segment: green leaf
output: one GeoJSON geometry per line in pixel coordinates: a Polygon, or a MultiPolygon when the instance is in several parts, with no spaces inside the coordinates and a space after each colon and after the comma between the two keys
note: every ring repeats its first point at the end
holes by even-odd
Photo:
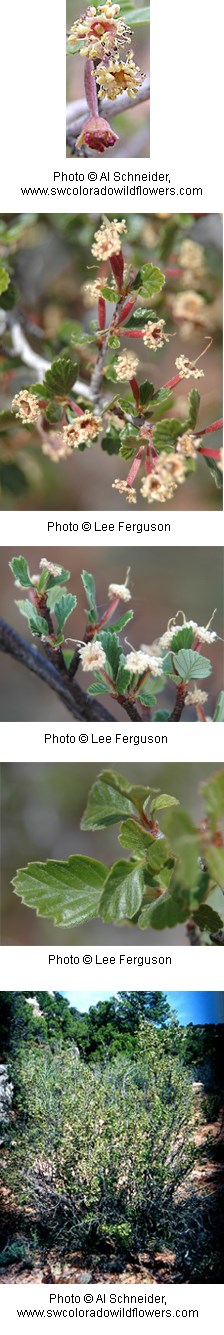
{"type": "Polygon", "coordinates": [[[108,338],[108,346],[112,348],[120,348],[120,339],[118,336],[114,335],[110,335],[108,338]]]}
{"type": "Polygon", "coordinates": [[[120,438],[120,433],[111,426],[108,426],[101,440],[101,446],[102,450],[106,452],[110,455],[116,454],[115,455],[119,454],[121,441],[120,438]]]}
{"type": "Polygon", "coordinates": [[[190,392],[188,398],[188,412],[186,421],[183,424],[183,431],[194,430],[197,420],[200,403],[200,395],[198,391],[193,388],[190,392]]]}
{"type": "Polygon", "coordinates": [[[167,928],[171,929],[180,923],[185,921],[186,917],[186,909],[181,903],[172,898],[172,897],[167,889],[161,897],[157,898],[153,904],[144,906],[138,920],[138,927],[142,930],[149,928],[156,930],[163,930],[167,928]]]}
{"type": "Polygon", "coordinates": [[[215,832],[219,823],[224,817],[224,771],[221,771],[214,774],[210,779],[208,783],[200,785],[207,813],[212,830],[215,832]]]}
{"type": "MultiPolygon", "coordinates": [[[[157,314],[153,311],[148,308],[139,307],[133,311],[125,325],[125,329],[143,329],[147,323],[153,322],[157,320],[157,314]]],[[[152,384],[151,389],[152,390],[151,397],[152,397],[154,392],[154,388],[152,384]]]]}
{"type": "Polygon", "coordinates": [[[114,304],[116,304],[117,300],[117,292],[116,288],[109,287],[108,285],[101,287],[101,294],[105,299],[114,304]]]}
{"type": "Polygon", "coordinates": [[[224,891],[224,848],[218,847],[214,845],[206,845],[205,858],[210,875],[219,887],[224,891]]]}
{"type": "Polygon", "coordinates": [[[125,612],[114,624],[111,628],[112,633],[114,632],[118,633],[127,625],[129,621],[133,619],[133,611],[130,609],[125,612]]]}
{"type": "Polygon", "coordinates": [[[42,388],[43,393],[43,397],[45,397],[45,392],[51,399],[54,395],[66,398],[70,391],[73,387],[76,379],[77,370],[77,366],[68,358],[62,356],[56,358],[52,363],[51,367],[46,373],[42,388]]]}
{"type": "Polygon", "coordinates": [[[140,386],[140,403],[141,407],[147,407],[151,400],[153,395],[153,384],[146,379],[140,386]]]}
{"type": "Polygon", "coordinates": [[[16,605],[18,606],[21,613],[28,621],[31,632],[40,636],[45,635],[49,633],[47,621],[43,617],[39,615],[34,606],[28,600],[20,600],[16,601],[16,605]]]}
{"type": "Polygon", "coordinates": [[[149,709],[153,707],[156,703],[156,696],[150,693],[145,690],[141,690],[136,692],[136,699],[142,703],[145,708],[149,709]]]}
{"type": "Polygon", "coordinates": [[[84,332],[81,324],[71,320],[67,320],[62,323],[59,330],[59,337],[65,345],[71,343],[78,347],[82,344],[93,342],[92,335],[84,332]]]}
{"type": "Polygon", "coordinates": [[[103,630],[99,632],[99,639],[106,654],[107,662],[111,670],[113,681],[116,682],[121,655],[123,658],[123,652],[117,636],[115,632],[111,630],[103,630]]]}
{"type": "Polygon", "coordinates": [[[138,911],[141,905],[144,886],[144,881],[142,869],[138,866],[134,866],[131,862],[118,861],[110,871],[106,881],[100,904],[100,915],[105,922],[111,921],[120,922],[126,919],[132,919],[138,911]]]}
{"type": "Polygon", "coordinates": [[[62,418],[62,409],[60,405],[49,400],[47,408],[45,410],[44,414],[47,420],[52,424],[56,423],[61,422],[62,418]]]}
{"type": "Polygon", "coordinates": [[[88,857],[76,855],[69,857],[68,862],[63,862],[50,860],[45,863],[30,863],[27,867],[18,871],[12,883],[16,893],[25,905],[36,910],[37,916],[50,918],[57,925],[61,925],[67,928],[74,924],[78,924],[98,915],[101,896],[107,870],[102,863],[88,857]]]}
{"type": "Polygon", "coordinates": [[[157,812],[158,810],[173,806],[179,805],[178,799],[172,796],[163,793],[159,793],[158,797],[153,800],[151,804],[151,814],[157,812]]]}
{"type": "Polygon", "coordinates": [[[103,782],[103,776],[94,783],[88,795],[87,805],[81,823],[81,828],[85,830],[90,829],[101,829],[116,823],[126,816],[133,815],[133,806],[130,800],[107,782],[103,782]]]}
{"type": "Polygon", "coordinates": [[[120,695],[125,695],[129,687],[131,680],[131,674],[122,663],[118,672],[116,683],[116,687],[117,691],[120,695]]]}
{"type": "Polygon", "coordinates": [[[16,580],[22,588],[28,587],[32,587],[32,578],[31,580],[28,564],[26,560],[23,556],[13,558],[10,563],[9,561],[9,566],[16,580]]]}
{"type": "Polygon", "coordinates": [[[157,423],[155,427],[153,427],[153,441],[157,450],[172,450],[181,432],[181,423],[180,419],[170,418],[164,418],[161,422],[157,423]]]}
{"type": "Polygon", "coordinates": [[[221,691],[221,692],[218,698],[214,715],[214,721],[218,721],[219,722],[224,721],[224,691],[221,691]]]}
{"type": "Polygon", "coordinates": [[[172,807],[162,812],[160,816],[160,823],[161,827],[169,841],[172,852],[178,860],[178,864],[176,874],[181,884],[185,889],[193,887],[198,883],[199,875],[200,841],[194,825],[188,814],[176,807],[172,807]]]}
{"type": "Polygon", "coordinates": [[[174,654],[174,666],[181,680],[186,681],[205,678],[211,674],[212,669],[210,660],[203,656],[198,652],[191,649],[182,649],[176,654],[174,654]]]}
{"type": "Polygon", "coordinates": [[[213,934],[221,930],[223,926],[224,918],[220,917],[218,913],[214,911],[210,905],[204,903],[194,914],[194,919],[201,932],[207,931],[213,934]]]}
{"type": "Polygon", "coordinates": [[[192,643],[194,638],[194,633],[191,627],[182,625],[184,626],[181,629],[174,633],[171,643],[172,650],[176,653],[183,648],[191,648],[192,643]]]}
{"type": "Polygon", "coordinates": [[[70,580],[71,575],[70,571],[60,566],[60,572],[55,575],[48,573],[48,591],[67,582],[70,580]]]}
{"type": "Polygon", "coordinates": [[[123,848],[129,849],[138,857],[145,860],[153,872],[155,872],[164,865],[169,855],[169,848],[166,840],[162,839],[156,840],[154,836],[149,832],[145,831],[135,819],[129,819],[122,823],[119,836],[119,841],[123,848]]]}
{"type": "Polygon", "coordinates": [[[106,367],[104,367],[104,377],[110,381],[117,383],[117,377],[116,373],[115,364],[111,363],[113,364],[110,364],[106,367]]]}
{"type": "Polygon", "coordinates": [[[18,300],[19,294],[18,290],[12,282],[9,282],[7,289],[1,296],[1,308],[6,311],[12,309],[18,300]]]}
{"type": "Polygon", "coordinates": [[[154,267],[151,263],[146,263],[141,266],[139,288],[143,297],[150,299],[163,288],[165,281],[165,276],[158,267],[154,267]]]}
{"type": "Polygon", "coordinates": [[[0,295],[5,292],[8,288],[10,283],[10,277],[7,271],[4,266],[0,265],[0,295]]]}
{"type": "Polygon", "coordinates": [[[96,593],[95,582],[92,574],[84,570],[83,569],[81,576],[88,604],[88,608],[91,615],[91,621],[95,623],[98,619],[98,611],[96,599],[96,593]]]}
{"type": "Polygon", "coordinates": [[[59,631],[63,630],[64,625],[71,614],[71,613],[75,608],[77,604],[77,600],[76,596],[69,593],[61,593],[60,600],[55,603],[54,611],[57,621],[59,631]]]}

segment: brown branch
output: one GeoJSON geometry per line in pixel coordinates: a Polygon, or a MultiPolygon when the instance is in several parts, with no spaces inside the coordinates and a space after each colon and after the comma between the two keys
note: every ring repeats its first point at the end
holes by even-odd
{"type": "MultiPolygon", "coordinates": [[[[126,92],[119,95],[113,102],[107,98],[101,100],[100,107],[100,114],[107,119],[107,117],[111,118],[147,101],[150,96],[150,82],[149,77],[146,77],[135,98],[130,99],[126,92]]],[[[82,98],[79,102],[75,101],[68,104],[66,116],[67,122],[67,128],[69,135],[74,134],[74,139],[79,134],[88,115],[88,104],[82,98]]]]}
{"type": "Polygon", "coordinates": [[[0,650],[10,655],[39,677],[58,695],[73,718],[79,722],[113,722],[112,718],[108,711],[85,693],[76,682],[71,687],[66,681],[55,666],[37,650],[35,646],[29,644],[4,621],[0,619],[0,650]]]}
{"type": "MultiPolygon", "coordinates": [[[[73,668],[73,681],[69,682],[69,676],[60,671],[53,661],[41,654],[37,648],[26,641],[11,627],[4,620],[0,620],[0,650],[20,662],[27,668],[41,679],[58,695],[73,718],[79,722],[103,722],[110,723],[114,721],[112,715],[106,710],[104,706],[85,693],[74,678],[74,664],[73,668]]],[[[119,702],[130,719],[137,722],[141,721],[135,705],[121,697],[119,702]]]]}
{"type": "Polygon", "coordinates": [[[170,716],[170,721],[180,721],[183,711],[185,703],[186,687],[187,685],[183,684],[177,687],[175,704],[171,715],[170,716]]]}

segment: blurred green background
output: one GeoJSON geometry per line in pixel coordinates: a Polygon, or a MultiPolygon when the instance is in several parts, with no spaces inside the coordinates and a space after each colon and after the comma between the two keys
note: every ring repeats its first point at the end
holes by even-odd
{"type": "MultiPolygon", "coordinates": [[[[127,232],[124,245],[125,261],[137,268],[144,262],[160,265],[167,278],[161,294],[153,302],[159,317],[165,318],[171,341],[154,355],[141,343],[140,378],[150,377],[157,389],[174,375],[176,358],[183,353],[192,360],[200,356],[206,347],[206,337],[212,336],[212,345],[200,364],[205,373],[199,384],[201,403],[198,421],[199,430],[222,416],[222,215],[146,214],[127,215],[127,232]],[[202,247],[204,275],[189,273],[179,265],[180,248],[185,240],[192,240],[202,247]],[[202,301],[201,321],[177,317],[177,299],[192,290],[202,301]]],[[[95,216],[66,214],[27,215],[13,241],[11,232],[21,215],[6,215],[2,226],[7,225],[8,241],[0,242],[2,260],[7,259],[18,294],[17,310],[22,327],[32,348],[50,361],[66,349],[59,332],[65,320],[79,321],[87,332],[92,319],[97,319],[97,305],[90,306],[85,284],[109,272],[109,264],[96,267],[91,251],[93,238],[101,220],[97,212],[95,216]]],[[[111,487],[116,475],[126,479],[129,465],[126,460],[103,453],[99,444],[56,464],[43,454],[37,433],[14,418],[13,424],[0,420],[0,480],[1,504],[3,509],[91,509],[129,510],[122,495],[111,487]]],[[[197,470],[176,491],[169,505],[169,510],[220,510],[222,506],[222,490],[218,490],[206,462],[202,458],[197,461],[197,470]]],[[[0,347],[0,409],[8,411],[15,393],[37,380],[37,372],[12,359],[11,312],[3,316],[8,322],[0,347]]],[[[76,347],[69,345],[69,355],[78,356],[81,378],[88,384],[94,356],[92,343],[76,347]]],[[[175,391],[172,415],[186,416],[188,393],[195,381],[182,380],[175,391]]],[[[210,443],[215,448],[221,445],[220,432],[208,438],[210,443]]],[[[137,504],[141,510],[148,508],[139,493],[137,504]]],[[[158,505],[148,506],[149,517],[158,505]]],[[[139,353],[139,342],[130,346],[139,353]]],[[[111,304],[107,311],[111,319],[111,304]]]]}
{"type": "MultiPolygon", "coordinates": [[[[41,648],[41,642],[30,636],[28,625],[15,604],[15,599],[21,598],[21,591],[15,588],[14,579],[8,563],[12,556],[22,554],[27,560],[32,574],[37,573],[42,555],[72,571],[68,587],[77,597],[77,607],[66,626],[67,635],[82,640],[85,628],[85,597],[81,579],[81,571],[86,568],[94,575],[99,609],[102,613],[106,609],[108,587],[111,582],[123,583],[128,565],[131,569],[130,581],[131,605],[134,611],[133,621],[125,629],[121,638],[125,648],[125,638],[137,649],[141,643],[150,644],[165,631],[169,619],[181,608],[187,617],[202,625],[207,624],[215,608],[214,628],[219,636],[223,637],[223,569],[222,550],[218,548],[172,548],[168,550],[143,549],[139,551],[128,547],[124,549],[79,548],[49,548],[44,550],[34,547],[15,550],[4,548],[0,553],[1,583],[0,614],[26,639],[41,648]]],[[[69,720],[70,716],[55,693],[23,666],[0,652],[1,719],[6,720],[69,720]]],[[[210,657],[212,664],[212,675],[202,684],[208,692],[207,713],[213,716],[218,693],[223,687],[223,638],[204,648],[205,655],[210,657]]],[[[78,679],[86,691],[92,680],[91,675],[83,674],[79,668],[78,679]]],[[[112,717],[125,720],[125,713],[113,702],[112,717]]],[[[175,701],[171,683],[166,689],[166,706],[175,701]]],[[[184,720],[195,718],[195,711],[185,708],[184,720]]],[[[103,696],[103,702],[110,711],[109,697],[103,696]]]]}
{"type": "MultiPolygon", "coordinates": [[[[142,932],[135,927],[128,929],[102,923],[96,919],[70,931],[56,928],[46,920],[37,919],[32,909],[26,909],[12,892],[11,879],[18,868],[33,860],[66,859],[70,854],[79,853],[101,859],[109,866],[119,857],[118,825],[96,832],[84,832],[80,830],[80,823],[90,787],[100,773],[100,765],[72,763],[64,764],[2,764],[2,893],[1,934],[2,944],[9,945],[83,945],[117,945],[125,950],[136,943],[143,954],[147,944],[160,945],[161,949],[172,944],[187,945],[184,925],[166,933],[142,932]]],[[[203,818],[203,801],[199,786],[221,767],[213,765],[155,763],[151,764],[134,763],[123,765],[114,765],[113,769],[133,783],[155,786],[177,797],[195,821],[203,818]]]]}
{"type": "MultiPolygon", "coordinates": [[[[112,117],[111,126],[119,136],[119,143],[103,155],[90,153],[90,157],[99,157],[103,163],[104,158],[135,157],[149,157],[150,149],[150,106],[149,101],[138,107],[133,107],[130,98],[130,107],[127,112],[112,117]]],[[[121,60],[132,49],[135,64],[146,76],[149,71],[150,45],[150,26],[148,22],[132,28],[132,44],[121,49],[121,60]]],[[[80,54],[67,56],[67,103],[77,101],[85,97],[84,86],[84,74],[85,60],[80,54]]],[[[69,34],[72,25],[87,9],[82,0],[67,0],[67,16],[66,27],[69,34]]],[[[146,0],[134,0],[133,6],[134,10],[145,8],[146,0]]],[[[122,15],[122,2],[121,4],[121,15],[128,24],[124,10],[122,15]]],[[[110,123],[110,115],[106,115],[108,119],[110,123]]],[[[69,148],[66,155],[70,156],[69,148]]]]}

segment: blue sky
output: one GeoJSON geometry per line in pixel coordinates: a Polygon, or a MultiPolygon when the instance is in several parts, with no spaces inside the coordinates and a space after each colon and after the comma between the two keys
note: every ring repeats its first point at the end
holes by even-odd
{"type": "MultiPolygon", "coordinates": [[[[184,1026],[191,1022],[196,1024],[217,1023],[224,1022],[224,993],[218,992],[164,992],[171,1007],[176,1011],[179,1022],[184,1026]]],[[[111,989],[102,991],[88,991],[64,992],[61,994],[68,998],[70,1004],[76,1007],[81,1011],[88,1011],[91,1005],[96,1005],[99,1000],[106,1000],[117,993],[111,989]]]]}

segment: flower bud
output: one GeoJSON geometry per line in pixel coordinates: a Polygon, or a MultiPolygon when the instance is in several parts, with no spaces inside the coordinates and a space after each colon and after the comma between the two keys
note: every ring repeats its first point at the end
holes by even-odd
{"type": "Polygon", "coordinates": [[[79,149],[85,143],[89,148],[98,152],[103,153],[108,148],[113,147],[119,137],[111,128],[108,122],[103,117],[97,116],[91,116],[85,123],[82,131],[77,140],[77,148],[79,149]]]}

